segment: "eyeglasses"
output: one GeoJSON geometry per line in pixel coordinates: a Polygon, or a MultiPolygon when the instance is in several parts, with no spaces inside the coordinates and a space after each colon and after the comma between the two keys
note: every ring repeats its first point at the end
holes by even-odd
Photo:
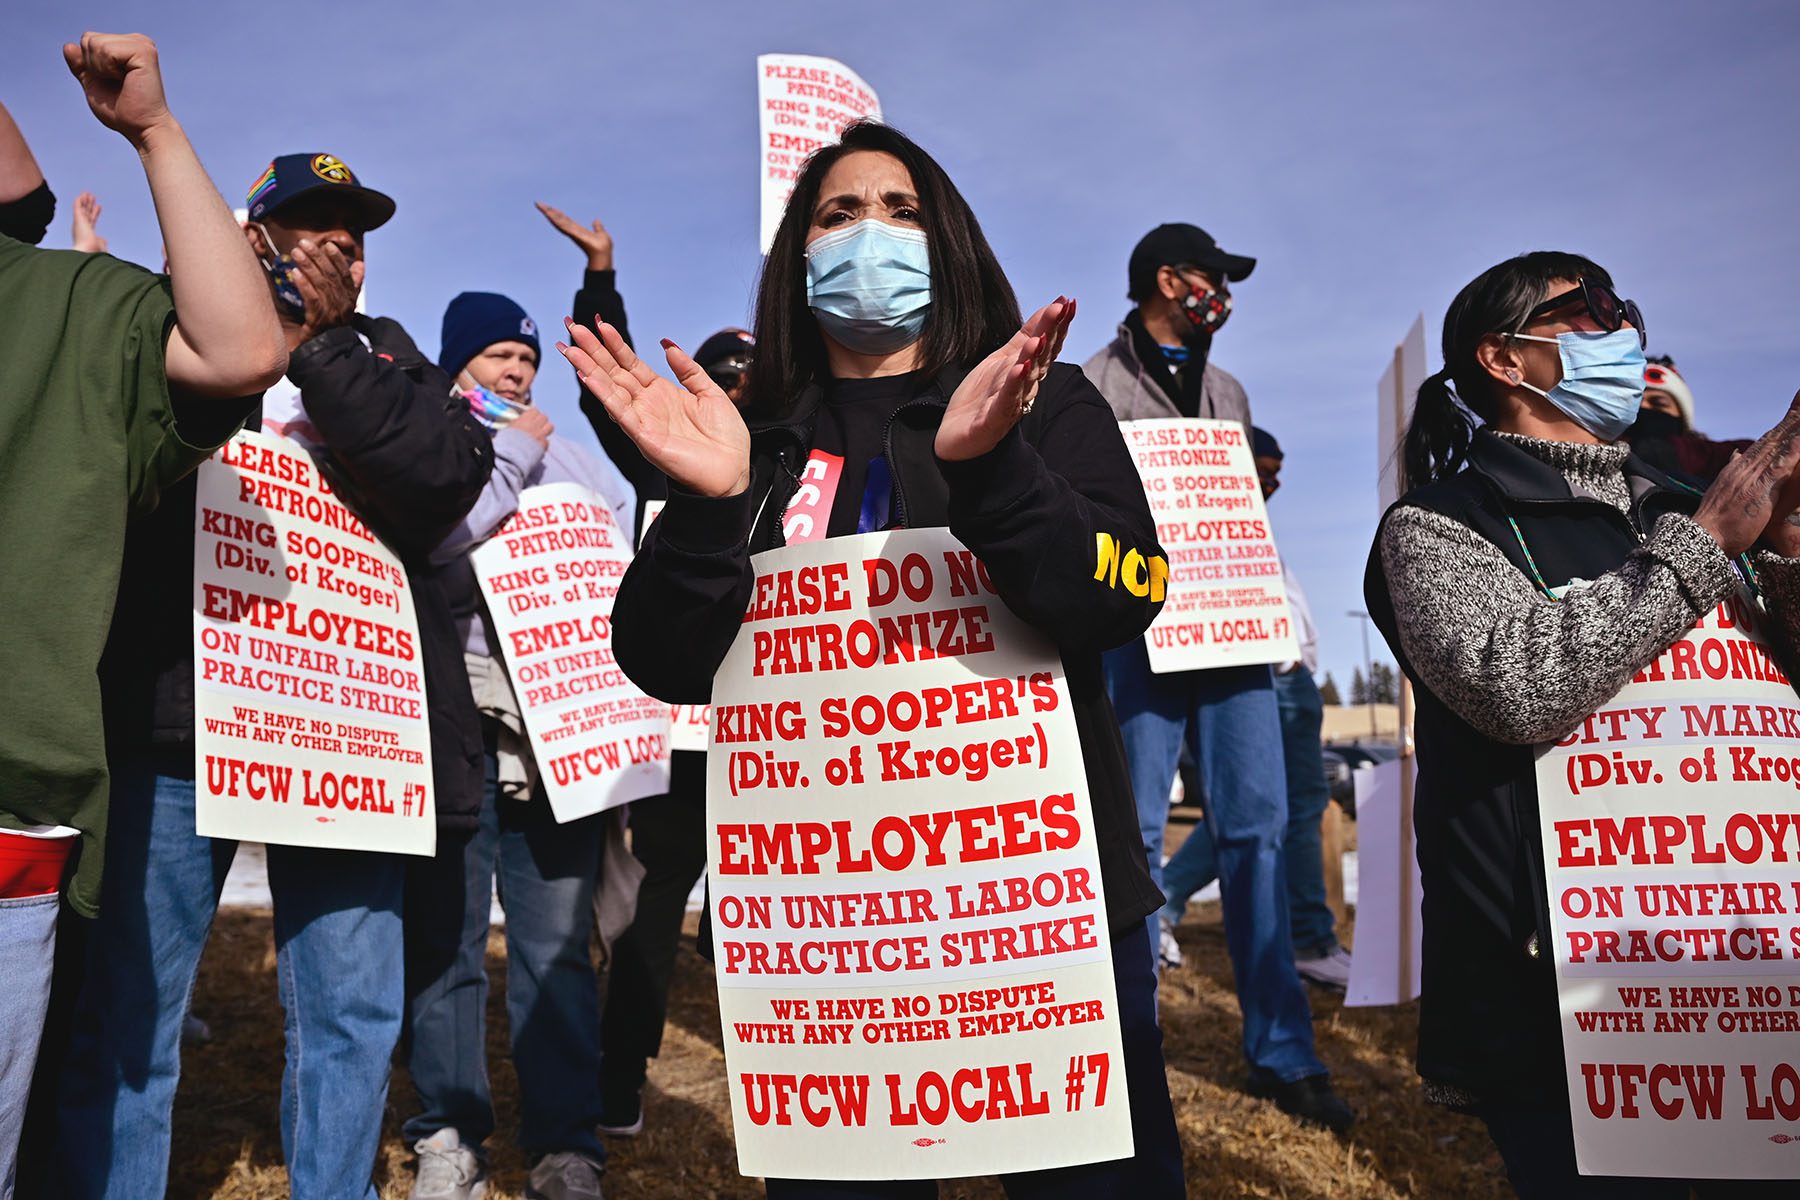
{"type": "Polygon", "coordinates": [[[1603,284],[1581,277],[1578,281],[1578,287],[1547,299],[1532,309],[1516,328],[1522,329],[1542,317],[1570,305],[1579,299],[1592,319],[1607,333],[1615,332],[1628,323],[1638,332],[1641,348],[1647,346],[1647,332],[1641,311],[1635,301],[1621,299],[1613,289],[1603,284]]]}

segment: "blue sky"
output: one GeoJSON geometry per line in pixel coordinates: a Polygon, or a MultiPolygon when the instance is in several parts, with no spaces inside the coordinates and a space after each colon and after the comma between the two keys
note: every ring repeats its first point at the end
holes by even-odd
{"type": "MultiPolygon", "coordinates": [[[[1271,506],[1278,534],[1320,617],[1325,664],[1343,685],[1359,660],[1360,571],[1375,524],[1375,383],[1409,322],[1423,312],[1434,361],[1442,311],[1459,286],[1499,259],[1535,247],[1577,250],[1604,263],[1645,310],[1653,352],[1673,353],[1695,391],[1700,427],[1717,436],[1755,435],[1773,423],[1800,382],[1791,276],[1800,259],[1794,113],[1800,110],[1800,9],[1783,2],[1477,5],[1374,0],[1267,4],[1038,2],[828,6],[799,2],[554,5],[535,3],[88,4],[11,0],[0,45],[0,96],[21,123],[62,202],[48,245],[65,245],[71,201],[84,188],[101,195],[113,252],[154,266],[159,244],[144,182],[129,147],[91,119],[57,49],[83,27],[147,32],[159,40],[172,104],[224,194],[234,202],[275,153],[328,150],[399,202],[398,217],[368,242],[370,301],[434,353],[443,305],[461,289],[506,291],[554,329],[579,281],[582,259],[530,206],[538,198],[607,224],[617,238],[620,281],[640,343],[668,335],[690,346],[721,325],[743,323],[758,266],[754,57],[761,51],[816,53],[844,59],[879,91],[888,119],[930,148],[966,192],[1027,308],[1067,292],[1084,305],[1064,353],[1077,362],[1102,345],[1125,310],[1125,259],[1136,238],[1159,221],[1191,220],[1260,262],[1214,351],[1287,450],[1286,486],[1271,506]]],[[[581,432],[573,381],[552,363],[536,394],[565,432],[581,432]]]]}

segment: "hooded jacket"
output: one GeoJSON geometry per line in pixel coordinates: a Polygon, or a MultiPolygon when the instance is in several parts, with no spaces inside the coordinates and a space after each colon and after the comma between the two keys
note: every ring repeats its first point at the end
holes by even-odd
{"type": "MultiPolygon", "coordinates": [[[[933,450],[938,424],[967,367],[943,371],[894,413],[884,436],[894,493],[893,524],[905,528],[945,526],[983,561],[1007,607],[1051,639],[1061,651],[1085,764],[1109,923],[1116,934],[1130,929],[1163,903],[1144,861],[1122,744],[1104,686],[1100,653],[1142,635],[1161,605],[1096,571],[1101,534],[1147,558],[1162,554],[1138,474],[1107,405],[1076,368],[1057,363],[1044,380],[1033,408],[992,452],[968,462],[942,463],[933,450]]],[[[751,485],[736,497],[704,498],[675,489],[622,581],[613,612],[618,665],[645,691],[671,703],[704,703],[710,699],[712,678],[736,636],[755,581],[750,555],[783,544],[781,518],[811,451],[823,389],[814,384],[779,418],[751,423],[751,485]]]]}
{"type": "MultiPolygon", "coordinates": [[[[1162,364],[1145,365],[1138,351],[1129,323],[1121,322],[1115,338],[1083,364],[1082,370],[1114,410],[1118,421],[1179,418],[1183,416],[1167,389],[1149,372],[1167,370],[1162,364]]],[[[1253,425],[1247,396],[1240,382],[1209,359],[1204,366],[1198,417],[1237,420],[1248,430],[1253,425]]]]}

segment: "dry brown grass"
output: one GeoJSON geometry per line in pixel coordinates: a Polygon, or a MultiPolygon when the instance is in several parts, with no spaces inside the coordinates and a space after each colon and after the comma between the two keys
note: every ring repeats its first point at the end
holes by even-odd
{"type": "MultiPolygon", "coordinates": [[[[1192,1197],[1279,1197],[1288,1200],[1382,1200],[1404,1196],[1441,1200],[1498,1200],[1509,1195],[1497,1157],[1477,1124],[1424,1104],[1411,1068],[1416,1015],[1413,1009],[1344,1010],[1335,999],[1313,992],[1321,1054],[1362,1119],[1348,1140],[1301,1126],[1241,1092],[1238,1013],[1216,904],[1194,909],[1180,933],[1187,964],[1164,979],[1161,999],[1171,1088],[1180,1126],[1192,1197]]],[[[229,910],[221,914],[203,965],[194,1007],[215,1032],[210,1044],[188,1048],[176,1114],[171,1196],[181,1200],[268,1200],[286,1195],[276,1108],[283,1049],[268,914],[229,910]]],[[[612,1143],[606,1188],[610,1197],[658,1199],[761,1196],[759,1185],[736,1174],[711,969],[692,952],[690,938],[682,951],[664,1053],[652,1066],[645,1135],[612,1143]]],[[[516,1114],[516,1082],[505,1051],[503,942],[490,943],[490,1061],[502,1134],[492,1140],[493,1200],[516,1200],[523,1192],[524,1163],[506,1137],[516,1114]]],[[[384,1200],[404,1198],[412,1177],[411,1157],[397,1131],[414,1098],[403,1070],[396,1070],[377,1177],[384,1200]]],[[[1001,1196],[992,1180],[947,1184],[942,1193],[957,1200],[1001,1196]]]]}

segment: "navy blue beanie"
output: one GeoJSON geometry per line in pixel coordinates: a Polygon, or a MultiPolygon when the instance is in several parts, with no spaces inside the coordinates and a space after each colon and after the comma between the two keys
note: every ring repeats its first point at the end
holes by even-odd
{"type": "Polygon", "coordinates": [[[443,316],[438,364],[453,380],[470,360],[489,346],[501,341],[517,341],[527,344],[541,357],[541,348],[536,324],[515,301],[500,294],[481,292],[463,292],[451,301],[443,316]]]}
{"type": "Polygon", "coordinates": [[[1252,427],[1253,457],[1283,459],[1284,455],[1276,437],[1259,427],[1252,427]]]}

